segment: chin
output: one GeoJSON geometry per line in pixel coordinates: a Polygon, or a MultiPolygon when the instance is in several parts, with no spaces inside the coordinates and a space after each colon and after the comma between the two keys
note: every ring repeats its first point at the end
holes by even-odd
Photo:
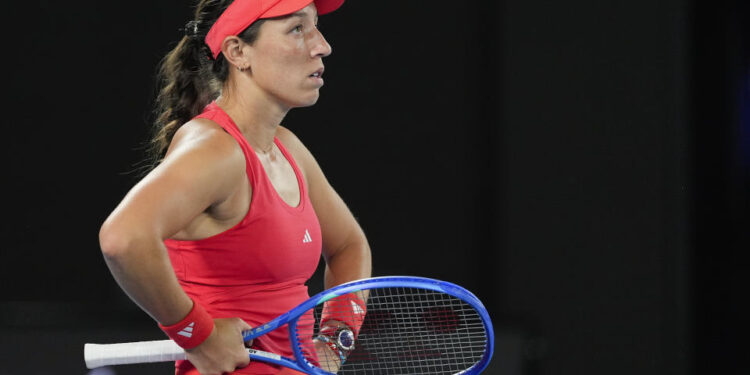
{"type": "Polygon", "coordinates": [[[316,104],[319,98],[319,94],[316,92],[315,96],[311,96],[306,98],[301,98],[300,100],[294,101],[291,107],[295,108],[312,106],[316,104]]]}
{"type": "Polygon", "coordinates": [[[304,103],[303,107],[307,107],[315,105],[317,102],[319,97],[317,96],[313,99],[312,99],[305,104],[304,103]]]}

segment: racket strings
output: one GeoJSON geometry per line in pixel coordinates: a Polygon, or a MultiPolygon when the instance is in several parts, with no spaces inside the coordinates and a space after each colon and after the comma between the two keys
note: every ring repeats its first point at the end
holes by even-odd
{"type": "MultiPolygon", "coordinates": [[[[302,352],[306,353],[308,361],[324,369],[342,374],[458,374],[480,361],[487,347],[485,325],[478,312],[470,305],[462,300],[444,293],[416,288],[394,287],[368,290],[367,313],[355,344],[355,349],[347,356],[345,364],[339,368],[339,357],[331,350],[315,350],[313,339],[321,328],[313,322],[304,322],[304,326],[315,325],[312,337],[309,330],[297,331],[302,352]]],[[[321,309],[320,304],[314,313],[316,321],[320,321],[321,309]]],[[[305,319],[313,319],[310,314],[305,319]]],[[[351,312],[341,311],[342,314],[351,312]]]]}

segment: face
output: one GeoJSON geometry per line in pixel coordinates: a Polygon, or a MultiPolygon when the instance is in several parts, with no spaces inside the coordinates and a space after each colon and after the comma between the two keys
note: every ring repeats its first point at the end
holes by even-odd
{"type": "Polygon", "coordinates": [[[322,58],[331,54],[331,47],[317,28],[317,11],[313,2],[303,9],[289,16],[277,19],[266,20],[261,26],[258,37],[254,43],[245,47],[248,53],[250,66],[249,73],[257,86],[289,108],[314,105],[319,96],[319,90],[323,85],[323,65],[322,58]]]}

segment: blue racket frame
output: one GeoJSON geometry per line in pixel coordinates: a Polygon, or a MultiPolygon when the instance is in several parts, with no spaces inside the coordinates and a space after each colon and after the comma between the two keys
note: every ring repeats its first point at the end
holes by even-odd
{"type": "Polygon", "coordinates": [[[298,319],[306,312],[318,305],[338,296],[362,290],[396,287],[418,288],[431,290],[444,293],[460,299],[475,308],[484,324],[487,338],[487,347],[481,359],[471,367],[460,374],[469,375],[478,374],[486,368],[494,352],[494,332],[490,317],[480,300],[473,294],[467,290],[455,284],[449,282],[427,278],[407,276],[388,276],[364,279],[345,283],[317,294],[288,312],[263,325],[252,329],[244,334],[244,340],[247,341],[265,334],[287,324],[295,359],[250,350],[250,359],[284,366],[302,372],[320,375],[330,375],[332,374],[314,366],[306,360],[300,349],[300,344],[295,333],[298,319]]]}

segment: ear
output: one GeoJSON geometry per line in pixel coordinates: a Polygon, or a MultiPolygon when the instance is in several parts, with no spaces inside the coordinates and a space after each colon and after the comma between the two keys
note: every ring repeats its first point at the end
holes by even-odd
{"type": "Polygon", "coordinates": [[[244,70],[250,67],[249,58],[247,49],[248,45],[241,40],[238,36],[228,36],[223,41],[221,47],[221,52],[229,64],[238,69],[244,70]]]}

